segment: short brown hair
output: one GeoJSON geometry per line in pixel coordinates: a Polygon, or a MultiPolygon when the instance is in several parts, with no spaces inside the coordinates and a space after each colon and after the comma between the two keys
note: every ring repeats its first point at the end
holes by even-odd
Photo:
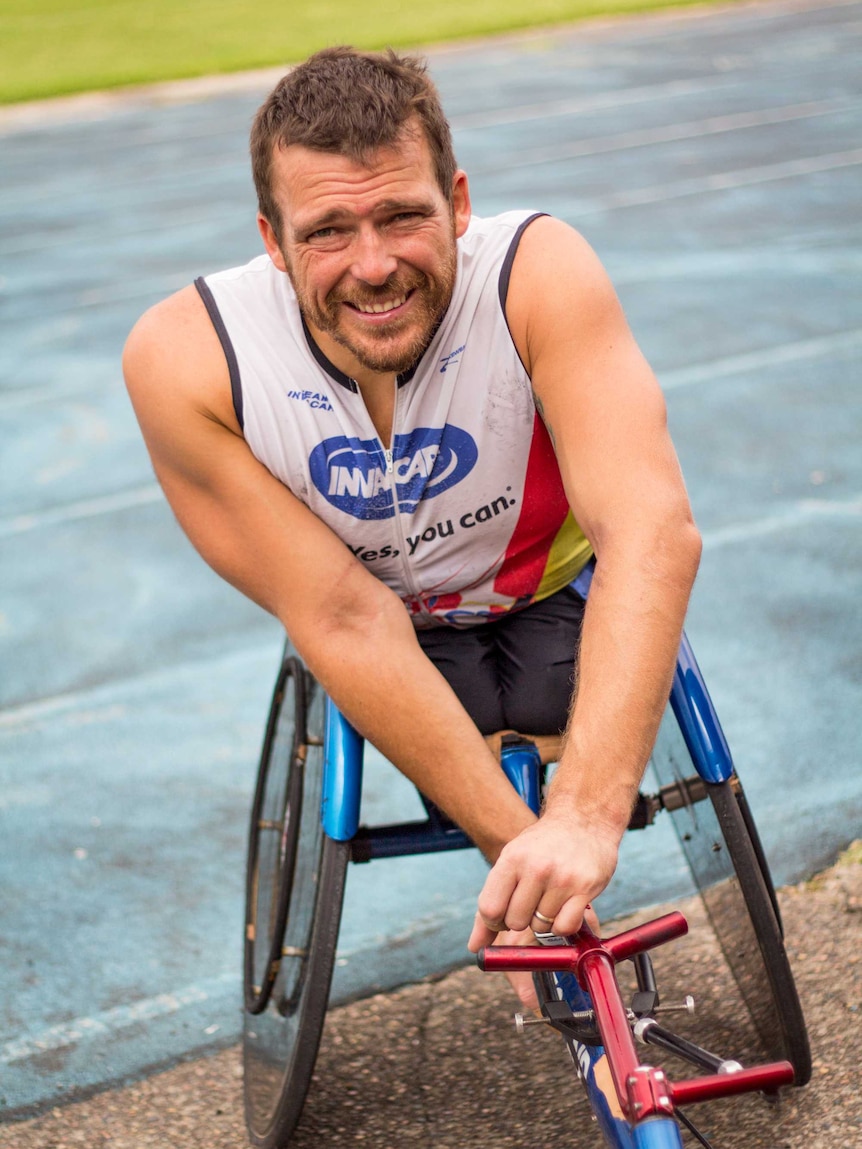
{"type": "Polygon", "coordinates": [[[297,144],[319,151],[338,154],[363,164],[379,148],[394,145],[408,121],[414,117],[421,125],[430,149],[435,175],[443,194],[451,204],[456,164],[448,121],[444,115],[438,91],[428,75],[425,63],[419,57],[401,56],[390,49],[383,53],[364,53],[345,46],[321,50],[283,77],[258,111],[252,128],[250,143],[253,175],[261,214],[269,221],[280,243],[282,234],[282,219],[270,185],[274,150],[297,144]]]}

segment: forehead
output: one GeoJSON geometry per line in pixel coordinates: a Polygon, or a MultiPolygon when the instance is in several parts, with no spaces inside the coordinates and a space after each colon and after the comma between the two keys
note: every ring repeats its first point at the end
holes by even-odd
{"type": "Polygon", "coordinates": [[[422,131],[406,130],[395,145],[376,149],[362,162],[334,153],[316,151],[299,144],[275,149],[272,172],[272,188],[286,222],[296,228],[337,212],[360,216],[371,213],[383,203],[437,201],[443,198],[437,183],[429,147],[422,131]]]}

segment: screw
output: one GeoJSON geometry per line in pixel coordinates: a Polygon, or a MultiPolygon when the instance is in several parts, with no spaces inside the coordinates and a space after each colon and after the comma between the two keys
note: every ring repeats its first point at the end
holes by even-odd
{"type": "Polygon", "coordinates": [[[521,1013],[514,1013],[514,1020],[515,1028],[519,1034],[523,1034],[526,1026],[540,1024],[549,1024],[548,1018],[542,1017],[538,1017],[529,1015],[525,1015],[521,1013]]]}
{"type": "Polygon", "coordinates": [[[690,995],[686,995],[683,1003],[662,1005],[656,1007],[654,1013],[669,1012],[685,1012],[691,1014],[695,1013],[695,999],[690,995]]]}

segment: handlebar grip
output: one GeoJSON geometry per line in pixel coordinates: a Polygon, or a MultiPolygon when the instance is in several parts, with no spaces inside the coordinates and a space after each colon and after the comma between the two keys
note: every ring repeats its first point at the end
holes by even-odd
{"type": "Polygon", "coordinates": [[[579,954],[575,947],[563,945],[553,946],[494,946],[484,947],[477,952],[476,959],[479,969],[489,972],[519,971],[536,972],[573,971],[579,954]]]}

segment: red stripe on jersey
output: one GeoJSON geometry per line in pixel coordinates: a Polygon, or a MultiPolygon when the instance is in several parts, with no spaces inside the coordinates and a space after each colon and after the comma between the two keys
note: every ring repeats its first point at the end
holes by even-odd
{"type": "Polygon", "coordinates": [[[536,593],[543,576],[552,545],[569,512],[569,508],[552,443],[546,427],[537,413],[535,418],[525,480],[523,500],[517,524],[508,544],[502,564],[494,582],[494,591],[514,598],[531,597],[536,593]]]}

